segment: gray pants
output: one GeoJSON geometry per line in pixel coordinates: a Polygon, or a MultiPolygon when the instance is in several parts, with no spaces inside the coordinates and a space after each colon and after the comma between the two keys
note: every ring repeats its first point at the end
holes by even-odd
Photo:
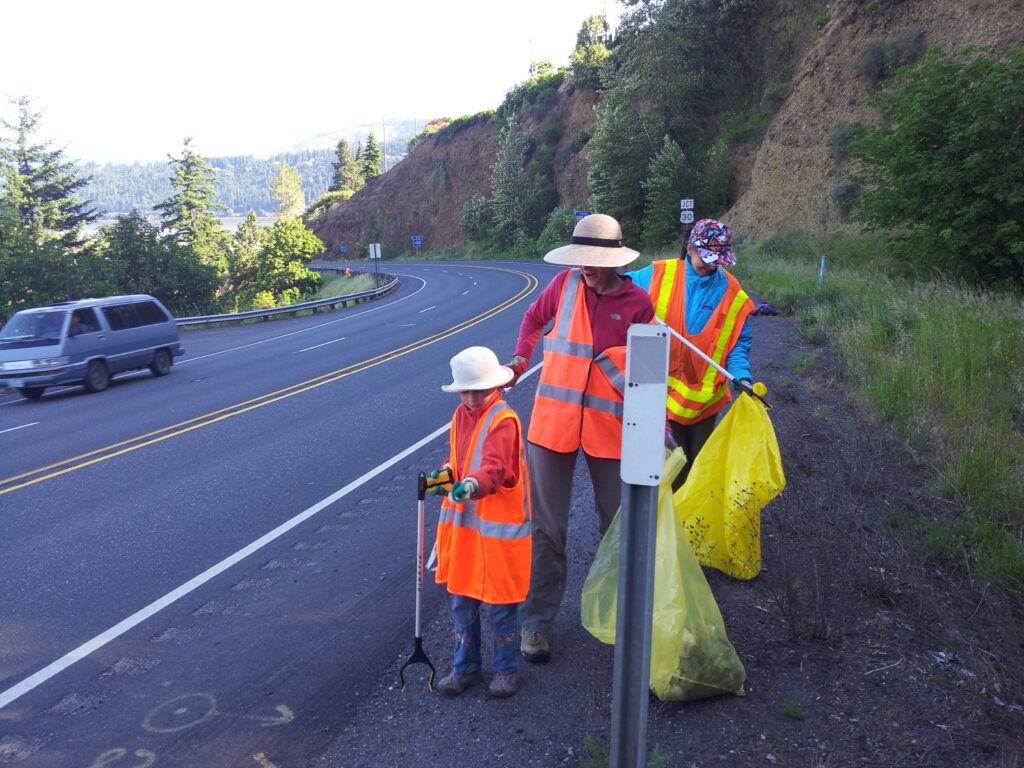
{"type": "MultiPolygon", "coordinates": [[[[531,581],[527,598],[520,608],[520,623],[522,628],[549,633],[553,624],[565,591],[567,571],[566,545],[573,475],[579,451],[571,453],[559,453],[528,442],[528,452],[533,520],[531,581]]],[[[597,458],[584,453],[593,486],[599,529],[602,534],[607,530],[620,504],[621,493],[620,460],[597,458]]]]}
{"type": "Polygon", "coordinates": [[[682,449],[687,458],[687,462],[673,484],[673,491],[677,490],[682,486],[686,479],[697,455],[713,431],[716,425],[717,413],[691,425],[683,425],[676,422],[670,422],[673,438],[682,449]]]}

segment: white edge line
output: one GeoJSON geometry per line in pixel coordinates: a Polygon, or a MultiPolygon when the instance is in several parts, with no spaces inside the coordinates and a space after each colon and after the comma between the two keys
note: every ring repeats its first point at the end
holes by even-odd
{"type": "Polygon", "coordinates": [[[115,625],[76,648],[32,675],[4,691],[0,692],[0,710],[78,661],[84,658],[160,611],[180,599],[330,505],[413,453],[448,430],[450,424],[445,424],[403,451],[272,530],[261,537],[115,625]]]}
{"type": "Polygon", "coordinates": [[[313,350],[331,344],[339,342],[346,339],[346,337],[340,337],[340,338],[309,347],[299,350],[295,353],[300,353],[313,350]]]}
{"type": "Polygon", "coordinates": [[[0,430],[0,434],[13,431],[32,426],[39,424],[39,421],[30,423],[2,430],[0,430]]]}

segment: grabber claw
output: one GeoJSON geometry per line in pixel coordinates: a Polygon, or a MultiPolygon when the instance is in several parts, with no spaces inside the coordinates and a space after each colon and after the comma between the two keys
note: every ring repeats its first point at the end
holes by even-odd
{"type": "Polygon", "coordinates": [[[401,686],[400,691],[404,693],[406,686],[405,671],[407,667],[417,663],[426,665],[430,670],[427,682],[428,691],[433,692],[432,684],[436,673],[435,669],[422,647],[422,637],[416,637],[414,651],[407,661],[403,664],[400,670],[400,678],[401,686]]]}
{"type": "Polygon", "coordinates": [[[425,499],[427,487],[427,479],[425,474],[420,472],[417,481],[417,496],[418,500],[417,513],[417,552],[416,575],[414,651],[400,669],[401,692],[405,691],[406,686],[405,675],[405,669],[412,664],[421,663],[429,666],[428,691],[433,692],[432,684],[436,671],[422,647],[421,616],[421,595],[423,587],[424,567],[425,507],[425,499]]]}

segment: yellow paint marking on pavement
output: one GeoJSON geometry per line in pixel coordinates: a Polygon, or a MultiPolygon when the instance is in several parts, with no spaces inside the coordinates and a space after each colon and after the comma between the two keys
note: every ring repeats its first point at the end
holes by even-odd
{"type": "Polygon", "coordinates": [[[263,768],[276,768],[276,766],[266,758],[265,754],[261,752],[253,755],[253,759],[263,768]]]}
{"type": "Polygon", "coordinates": [[[311,390],[408,354],[450,337],[505,311],[533,291],[539,281],[532,275],[514,270],[494,267],[479,267],[483,269],[510,272],[525,278],[527,285],[515,295],[475,316],[435,334],[354,364],[272,392],[123,441],[70,458],[38,469],[0,480],[0,486],[27,478],[24,482],[0,488],[1,495],[80,469],[189,432],[311,390]]]}

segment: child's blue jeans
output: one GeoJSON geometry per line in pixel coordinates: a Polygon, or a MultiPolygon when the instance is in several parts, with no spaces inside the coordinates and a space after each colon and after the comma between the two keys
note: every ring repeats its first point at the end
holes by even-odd
{"type": "MultiPolygon", "coordinates": [[[[481,624],[480,613],[483,602],[469,597],[452,594],[451,601],[455,638],[453,672],[460,675],[479,670],[482,664],[481,653],[481,624]]],[[[519,664],[519,644],[518,640],[519,626],[518,615],[519,603],[507,604],[487,604],[494,637],[492,666],[496,674],[509,674],[517,669],[519,664]]]]}

